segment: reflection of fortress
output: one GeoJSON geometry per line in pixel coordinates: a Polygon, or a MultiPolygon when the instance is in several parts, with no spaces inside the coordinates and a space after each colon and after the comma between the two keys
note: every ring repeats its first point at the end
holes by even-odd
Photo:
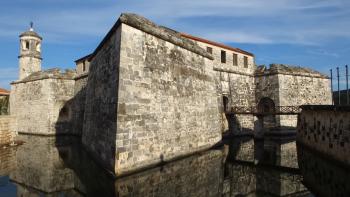
{"type": "MultiPolygon", "coordinates": [[[[279,196],[284,196],[303,193],[308,193],[306,189],[300,182],[300,175],[273,169],[265,169],[260,167],[227,162],[223,163],[224,156],[221,150],[212,150],[163,165],[163,166],[151,169],[115,180],[96,165],[81,148],[76,138],[62,137],[21,136],[21,140],[28,142],[13,150],[11,164],[13,168],[8,172],[10,179],[16,188],[17,196],[70,196],[74,197],[89,196],[133,196],[137,197],[150,196],[162,197],[167,196],[189,196],[193,197],[212,196],[218,196],[233,197],[239,195],[252,195],[267,194],[279,196]]],[[[0,162],[4,159],[0,154],[0,162]]]]}
{"type": "MultiPolygon", "coordinates": [[[[82,136],[82,142],[90,153],[105,167],[116,174],[121,174],[140,169],[145,166],[152,165],[209,148],[221,140],[221,131],[227,129],[223,108],[230,106],[260,106],[266,108],[277,106],[298,106],[302,104],[329,104],[331,100],[329,81],[327,77],[317,72],[305,68],[274,64],[268,69],[264,66],[256,67],[253,54],[239,49],[226,46],[156,25],[145,18],[132,14],[123,14],[93,53],[76,61],[76,70],[63,73],[56,69],[41,71],[41,38],[32,28],[20,35],[19,79],[12,83],[10,102],[11,115],[15,118],[13,127],[16,132],[21,133],[48,135],[70,134],[82,136]]],[[[256,118],[251,115],[237,115],[233,133],[240,134],[253,131],[256,118]]],[[[296,116],[278,116],[273,119],[276,126],[296,126],[296,116]]]]}

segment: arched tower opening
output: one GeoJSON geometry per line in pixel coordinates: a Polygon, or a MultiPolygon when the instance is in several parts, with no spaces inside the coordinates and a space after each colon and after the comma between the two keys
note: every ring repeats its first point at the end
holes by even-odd
{"type": "Polygon", "coordinates": [[[271,128],[276,127],[276,117],[275,113],[276,107],[274,102],[271,98],[265,97],[261,99],[260,100],[258,104],[258,112],[262,114],[266,114],[264,116],[264,120],[263,124],[264,128],[271,128]]]}

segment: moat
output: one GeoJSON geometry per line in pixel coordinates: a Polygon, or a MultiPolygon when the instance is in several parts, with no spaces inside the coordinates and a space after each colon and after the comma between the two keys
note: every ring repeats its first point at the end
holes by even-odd
{"type": "Polygon", "coordinates": [[[17,147],[2,149],[0,153],[0,196],[63,196],[67,197],[88,196],[219,196],[229,197],[240,196],[330,196],[349,196],[350,190],[350,171],[344,167],[326,160],[305,148],[295,144],[294,137],[267,137],[263,140],[255,140],[248,137],[243,137],[224,140],[224,144],[216,148],[174,161],[149,169],[115,179],[91,159],[81,146],[79,140],[68,137],[55,138],[51,137],[19,136],[25,143],[17,147]]]}

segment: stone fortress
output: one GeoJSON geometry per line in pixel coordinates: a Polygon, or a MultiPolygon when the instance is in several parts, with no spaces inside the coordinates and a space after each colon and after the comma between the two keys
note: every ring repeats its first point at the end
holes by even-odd
{"type": "MultiPolygon", "coordinates": [[[[62,72],[58,69],[41,70],[41,45],[42,39],[32,28],[20,35],[19,79],[11,83],[10,112],[13,122],[10,127],[18,134],[49,135],[74,135],[81,136],[82,142],[90,154],[105,168],[118,176],[213,147],[221,140],[223,132],[228,131],[236,135],[253,134],[257,119],[253,114],[242,114],[225,117],[225,111],[233,107],[272,108],[276,106],[299,106],[305,104],[331,104],[330,82],[327,76],[309,69],[272,63],[269,68],[255,65],[255,56],[251,53],[159,26],[148,20],[135,14],[122,14],[93,53],[76,61],[76,69],[62,72]]],[[[295,127],[297,118],[293,116],[277,116],[273,117],[274,127],[295,127]]]]}

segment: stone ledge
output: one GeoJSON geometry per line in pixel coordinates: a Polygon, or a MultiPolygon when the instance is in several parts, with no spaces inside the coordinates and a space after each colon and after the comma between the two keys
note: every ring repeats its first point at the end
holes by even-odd
{"type": "Polygon", "coordinates": [[[30,75],[27,77],[21,80],[12,82],[11,84],[16,84],[29,82],[46,79],[55,79],[70,80],[74,80],[74,78],[76,74],[76,72],[72,70],[68,70],[68,68],[65,73],[61,73],[60,70],[61,69],[53,68],[55,69],[51,69],[43,71],[35,72],[30,75]]]}
{"type": "Polygon", "coordinates": [[[213,70],[216,71],[224,72],[229,73],[237,74],[242,75],[253,77],[255,76],[253,74],[249,74],[242,72],[232,70],[228,69],[221,68],[217,67],[214,66],[213,70]]]}
{"type": "Polygon", "coordinates": [[[152,35],[156,37],[188,50],[192,52],[212,60],[214,59],[211,54],[207,52],[196,43],[193,41],[188,39],[181,36],[181,34],[173,30],[163,27],[159,26],[147,19],[143,17],[136,14],[130,13],[122,13],[118,20],[102,41],[91,55],[89,58],[90,62],[98,52],[108,40],[114,33],[117,28],[123,23],[130,26],[152,35]]]}
{"type": "Polygon", "coordinates": [[[74,80],[78,80],[83,78],[87,78],[89,74],[87,73],[79,75],[75,77],[74,76],[74,80]]]}
{"type": "Polygon", "coordinates": [[[329,77],[317,71],[304,67],[298,66],[294,66],[282,64],[271,64],[269,69],[265,65],[259,66],[258,66],[255,72],[255,76],[265,76],[281,74],[286,75],[298,76],[302,76],[316,78],[320,78],[329,79],[329,77]]]}

